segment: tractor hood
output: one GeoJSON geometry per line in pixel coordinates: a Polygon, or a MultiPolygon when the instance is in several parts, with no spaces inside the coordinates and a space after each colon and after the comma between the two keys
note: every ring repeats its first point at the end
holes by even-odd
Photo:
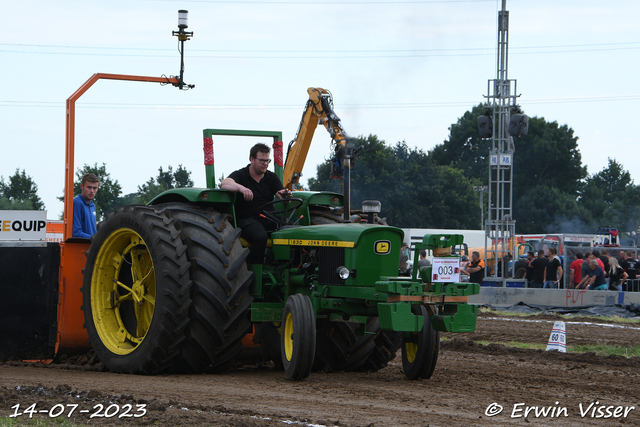
{"type": "MultiPolygon", "coordinates": [[[[301,248],[308,251],[319,248],[323,258],[334,260],[329,264],[340,263],[356,273],[343,284],[355,286],[374,286],[375,282],[383,276],[397,276],[400,256],[400,250],[404,235],[401,229],[389,226],[352,224],[321,225],[287,228],[272,232],[272,242],[274,254],[277,259],[289,259],[292,249],[301,248]]],[[[337,265],[331,265],[331,274],[337,265]]],[[[322,270],[327,266],[319,265],[322,270]]]]}

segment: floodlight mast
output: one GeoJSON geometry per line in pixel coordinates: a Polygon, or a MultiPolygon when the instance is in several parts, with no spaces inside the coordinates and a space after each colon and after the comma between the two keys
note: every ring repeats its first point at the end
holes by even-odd
{"type": "Polygon", "coordinates": [[[184,31],[187,26],[187,11],[181,10],[179,14],[178,32],[173,31],[173,35],[178,35],[179,39],[182,44],[181,55],[181,69],[179,78],[162,76],[158,77],[97,73],[92,76],[66,100],[66,143],[65,166],[65,174],[64,219],[64,227],[63,236],[65,242],[72,237],[73,211],[74,183],[74,174],[75,166],[74,162],[75,142],[75,102],[92,86],[100,79],[126,81],[149,82],[159,83],[163,85],[170,84],[181,89],[185,88],[190,89],[195,87],[195,85],[184,83],[183,79],[184,63],[182,54],[184,43],[194,33],[184,31]]]}
{"type": "Polygon", "coordinates": [[[191,39],[189,37],[193,37],[194,33],[185,31],[188,26],[187,19],[188,21],[188,10],[179,10],[178,13],[179,14],[178,25],[179,31],[173,31],[172,35],[178,37],[180,48],[179,46],[179,51],[181,56],[181,60],[179,78],[179,83],[173,85],[177,86],[181,90],[186,90],[191,89],[196,86],[192,84],[185,84],[183,79],[184,73],[184,42],[191,39]]]}
{"type": "Polygon", "coordinates": [[[492,146],[489,157],[488,216],[485,226],[485,256],[488,261],[493,260],[494,269],[491,275],[485,267],[485,277],[492,277],[492,280],[506,282],[508,259],[511,254],[514,264],[517,259],[517,254],[515,250],[515,222],[512,209],[513,199],[513,160],[515,148],[512,136],[508,132],[511,109],[517,108],[517,81],[508,79],[508,49],[509,13],[506,9],[506,0],[502,0],[502,9],[499,13],[498,20],[497,77],[493,80],[488,80],[488,93],[485,108],[493,111],[492,120],[493,125],[492,146]],[[497,272],[499,260],[501,271],[497,272]]]}

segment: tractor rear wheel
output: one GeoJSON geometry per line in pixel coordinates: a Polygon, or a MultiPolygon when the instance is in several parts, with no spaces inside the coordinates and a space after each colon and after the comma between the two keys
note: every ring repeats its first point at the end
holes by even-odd
{"type": "Polygon", "coordinates": [[[388,366],[388,363],[396,357],[397,351],[402,345],[403,332],[389,331],[379,331],[379,332],[374,341],[375,347],[360,370],[371,372],[375,372],[388,366]]]}
{"type": "Polygon", "coordinates": [[[185,331],[185,341],[181,348],[181,359],[174,367],[175,372],[220,372],[232,366],[234,358],[242,351],[242,339],[251,329],[249,310],[252,300],[248,290],[254,274],[246,268],[246,263],[249,249],[243,248],[240,242],[240,228],[234,229],[229,221],[229,216],[210,209],[205,209],[185,204],[171,203],[156,206],[156,210],[162,213],[175,227],[180,233],[180,237],[187,249],[186,254],[189,261],[190,278],[193,284],[190,294],[192,302],[189,312],[189,324],[185,331]]]}
{"type": "Polygon", "coordinates": [[[281,341],[281,348],[282,360],[286,376],[290,379],[295,380],[300,380],[309,376],[313,366],[316,348],[316,328],[315,315],[311,301],[308,296],[300,294],[296,294],[288,296],[285,306],[281,326],[282,330],[281,341]]]}
{"type": "Polygon", "coordinates": [[[251,298],[248,291],[253,275],[246,267],[247,249],[242,248],[239,239],[240,229],[233,229],[225,214],[179,203],[156,206],[126,206],[118,208],[101,223],[89,249],[83,287],[83,308],[90,341],[104,366],[115,372],[138,373],[221,371],[231,366],[234,358],[242,349],[241,340],[251,327],[248,315],[251,298]]]}
{"type": "Polygon", "coordinates": [[[260,345],[269,359],[273,361],[277,370],[284,370],[280,346],[281,336],[279,323],[277,327],[273,322],[260,322],[254,324],[255,331],[254,333],[253,342],[260,345]]]}
{"type": "Polygon", "coordinates": [[[411,334],[410,337],[403,337],[402,350],[402,359],[405,376],[410,380],[414,380],[422,378],[428,379],[433,375],[438,358],[440,343],[440,332],[433,329],[427,309],[422,305],[414,308],[417,315],[422,315],[424,319],[424,325],[421,331],[411,334]]]}
{"type": "Polygon", "coordinates": [[[82,289],[85,324],[94,351],[105,367],[117,373],[154,374],[168,370],[179,356],[179,350],[185,339],[184,331],[189,321],[188,313],[191,302],[189,296],[191,281],[188,274],[186,248],[172,224],[152,208],[144,206],[126,206],[118,208],[99,224],[88,253],[82,289]]]}
{"type": "Polygon", "coordinates": [[[319,320],[317,326],[317,349],[316,354],[329,368],[335,371],[351,371],[360,369],[365,363],[375,348],[375,339],[379,330],[379,323],[378,318],[370,317],[366,325],[366,332],[363,336],[359,332],[360,324],[352,322],[333,322],[326,319],[319,320]]]}

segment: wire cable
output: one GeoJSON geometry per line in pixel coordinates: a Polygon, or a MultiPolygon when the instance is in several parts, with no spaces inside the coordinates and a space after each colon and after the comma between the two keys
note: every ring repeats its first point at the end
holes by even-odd
{"type": "MultiPolygon", "coordinates": [[[[239,105],[187,104],[177,104],[109,103],[86,103],[78,102],[75,108],[104,109],[195,109],[201,109],[222,110],[226,109],[243,110],[281,110],[300,109],[299,105],[253,105],[249,104],[239,105]]],[[[341,104],[340,110],[368,109],[408,109],[431,108],[465,107],[477,105],[482,101],[451,101],[447,102],[415,103],[354,104],[341,104]]],[[[640,100],[640,94],[636,95],[602,96],[571,98],[529,99],[521,100],[523,105],[580,103],[595,102],[616,102],[640,100]]],[[[44,108],[66,108],[66,102],[30,101],[0,100],[0,107],[8,107],[13,108],[18,107],[29,108],[33,107],[44,108]]]]}

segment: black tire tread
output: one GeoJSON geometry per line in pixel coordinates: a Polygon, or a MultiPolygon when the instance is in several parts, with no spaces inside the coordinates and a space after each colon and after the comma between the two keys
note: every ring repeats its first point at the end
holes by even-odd
{"type": "Polygon", "coordinates": [[[282,328],[285,328],[287,314],[291,312],[293,324],[293,354],[290,361],[285,361],[284,338],[281,334],[281,348],[282,360],[287,378],[291,380],[301,380],[308,377],[311,373],[316,352],[316,320],[311,301],[309,297],[301,294],[295,294],[288,297],[285,306],[282,323],[282,328]]]}
{"type": "Polygon", "coordinates": [[[232,366],[233,360],[242,350],[241,340],[251,328],[248,312],[252,299],[248,292],[254,274],[246,268],[245,260],[250,251],[235,243],[239,238],[240,229],[234,229],[228,220],[229,216],[212,210],[184,204],[171,203],[155,206],[156,210],[172,219],[187,249],[187,257],[190,262],[190,276],[193,282],[191,294],[192,304],[189,315],[190,323],[185,332],[185,343],[182,347],[181,358],[173,367],[174,372],[220,372],[232,366]]]}
{"type": "Polygon", "coordinates": [[[89,335],[89,340],[97,356],[108,369],[115,372],[137,374],[156,374],[168,370],[179,356],[179,348],[185,340],[185,331],[189,323],[188,313],[191,303],[189,296],[191,285],[188,275],[188,269],[184,268],[187,263],[185,248],[182,242],[178,237],[179,233],[169,224],[165,224],[161,215],[156,214],[153,209],[142,205],[128,205],[115,208],[98,226],[97,233],[91,238],[91,245],[87,253],[87,265],[83,271],[85,275],[82,288],[83,300],[82,309],[85,314],[85,326],[89,335]],[[156,303],[152,322],[144,340],[137,348],[127,355],[115,355],[103,344],[97,332],[93,319],[91,304],[91,280],[93,273],[95,260],[103,241],[114,231],[123,227],[131,228],[140,234],[145,241],[153,260],[157,283],[162,282],[163,286],[156,286],[156,303]]]}
{"type": "Polygon", "coordinates": [[[379,331],[379,322],[378,318],[368,318],[366,326],[366,335],[361,335],[357,332],[361,324],[352,322],[333,322],[326,319],[319,320],[317,324],[317,355],[331,370],[338,371],[349,371],[360,370],[365,364],[372,353],[375,349],[375,339],[379,331]]]}
{"type": "Polygon", "coordinates": [[[403,333],[394,331],[384,331],[380,330],[374,341],[375,348],[371,353],[364,364],[361,369],[368,372],[375,372],[388,366],[388,363],[396,357],[398,349],[402,346],[402,339],[403,333]]]}

